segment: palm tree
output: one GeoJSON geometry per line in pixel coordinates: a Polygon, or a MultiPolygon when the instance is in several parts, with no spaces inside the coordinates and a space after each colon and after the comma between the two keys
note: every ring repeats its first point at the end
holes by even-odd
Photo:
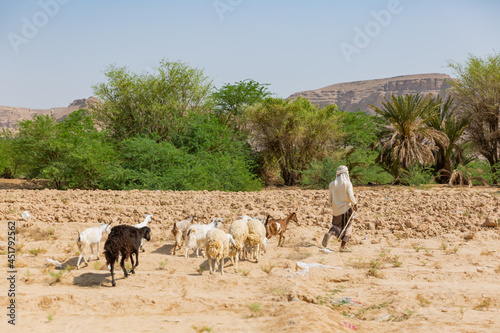
{"type": "Polygon", "coordinates": [[[391,100],[385,99],[381,108],[370,105],[373,110],[389,122],[387,130],[378,141],[377,146],[381,146],[381,152],[378,160],[389,167],[390,171],[396,179],[400,176],[402,169],[408,170],[413,164],[426,165],[431,164],[434,160],[434,152],[439,146],[448,147],[449,140],[444,133],[434,128],[428,126],[428,124],[437,114],[441,105],[430,96],[423,98],[417,94],[415,95],[391,96],[391,100]]]}
{"type": "Polygon", "coordinates": [[[445,183],[449,181],[453,169],[463,162],[463,153],[462,149],[458,144],[459,140],[467,127],[469,123],[469,118],[465,117],[457,118],[453,108],[453,99],[450,95],[444,103],[442,103],[442,99],[439,95],[435,100],[442,105],[439,112],[436,117],[431,120],[428,125],[439,131],[443,132],[448,137],[449,143],[447,147],[440,147],[436,152],[436,169],[438,173],[436,180],[441,183],[445,183]]]}

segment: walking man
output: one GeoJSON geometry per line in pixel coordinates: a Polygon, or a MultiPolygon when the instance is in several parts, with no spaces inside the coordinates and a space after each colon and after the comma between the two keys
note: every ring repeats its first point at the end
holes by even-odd
{"type": "Polygon", "coordinates": [[[326,247],[331,236],[333,235],[342,241],[340,248],[340,252],[350,252],[350,250],[345,246],[350,239],[352,231],[353,214],[355,215],[354,211],[357,211],[357,202],[354,196],[352,183],[350,182],[348,168],[342,165],[337,168],[336,179],[329,184],[329,202],[332,206],[333,213],[332,226],[328,232],[324,235],[322,243],[323,247],[326,247]]]}

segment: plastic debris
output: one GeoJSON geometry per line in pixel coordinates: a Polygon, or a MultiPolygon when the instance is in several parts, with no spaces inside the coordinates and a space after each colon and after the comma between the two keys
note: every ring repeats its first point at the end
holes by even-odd
{"type": "Polygon", "coordinates": [[[339,322],[340,324],[341,325],[352,329],[355,330],[357,329],[356,326],[347,322],[339,322]]]}
{"type": "Polygon", "coordinates": [[[56,268],[62,268],[62,264],[59,261],[47,258],[46,260],[50,263],[56,266],[56,268]]]}
{"type": "Polygon", "coordinates": [[[382,317],[377,319],[377,321],[386,321],[390,319],[392,317],[390,316],[392,315],[388,314],[382,317]]]}
{"type": "Polygon", "coordinates": [[[308,272],[310,268],[320,267],[321,268],[328,268],[341,270],[342,269],[341,267],[337,267],[326,265],[321,264],[317,263],[306,263],[298,261],[296,263],[296,270],[301,269],[301,271],[296,273],[303,275],[304,275],[308,272]]]}
{"type": "Polygon", "coordinates": [[[29,211],[24,211],[23,213],[22,211],[22,216],[25,221],[29,221],[27,220],[31,218],[31,217],[29,213],[27,212],[29,211]]]}
{"type": "Polygon", "coordinates": [[[334,252],[326,248],[322,248],[322,249],[319,250],[327,254],[334,252]]]}

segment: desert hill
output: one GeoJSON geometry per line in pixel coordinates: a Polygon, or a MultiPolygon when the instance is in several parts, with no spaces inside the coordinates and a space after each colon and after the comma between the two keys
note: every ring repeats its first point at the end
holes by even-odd
{"type": "Polygon", "coordinates": [[[445,91],[450,87],[446,80],[451,80],[451,77],[445,74],[432,73],[428,74],[408,75],[382,79],[369,80],[335,84],[314,90],[293,93],[289,98],[295,99],[301,96],[311,101],[312,103],[325,106],[331,104],[335,104],[342,110],[351,112],[357,110],[366,111],[373,113],[368,105],[380,106],[385,97],[389,98],[392,95],[414,94],[418,93],[422,95],[432,94],[434,96],[440,94],[446,98],[449,94],[445,91]]]}
{"type": "Polygon", "coordinates": [[[87,98],[79,99],[73,101],[66,107],[56,107],[48,109],[35,109],[20,107],[0,106],[0,128],[5,128],[14,129],[18,121],[32,118],[35,115],[43,115],[52,113],[57,120],[60,120],[67,116],[71,113],[82,108],[86,108],[90,104],[94,103],[98,99],[94,97],[87,98]]]}

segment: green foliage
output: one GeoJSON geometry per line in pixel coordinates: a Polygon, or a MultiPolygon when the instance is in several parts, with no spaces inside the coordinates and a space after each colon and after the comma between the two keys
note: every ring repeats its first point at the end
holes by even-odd
{"type": "Polygon", "coordinates": [[[252,106],[270,96],[272,94],[268,91],[267,84],[261,84],[251,79],[247,79],[233,84],[226,84],[213,94],[213,97],[215,105],[214,114],[218,117],[221,124],[228,125],[236,121],[242,115],[248,107],[252,106]]]}
{"type": "Polygon", "coordinates": [[[13,135],[11,131],[4,128],[0,134],[0,177],[9,178],[13,177],[13,173],[15,173],[13,160],[12,155],[12,139],[13,135]]]}
{"type": "Polygon", "coordinates": [[[153,138],[147,137],[135,137],[122,141],[120,149],[120,157],[122,162],[119,166],[109,169],[102,182],[102,188],[119,189],[206,190],[241,191],[261,190],[260,181],[251,173],[252,163],[248,149],[243,142],[233,140],[231,132],[225,127],[219,124],[217,120],[206,116],[198,116],[194,115],[192,120],[186,127],[186,131],[176,135],[173,141],[178,147],[172,143],[164,141],[159,142],[153,138]]]}
{"type": "Polygon", "coordinates": [[[300,180],[302,171],[306,169],[311,162],[326,156],[328,152],[332,151],[335,141],[341,134],[336,106],[332,105],[325,108],[318,109],[306,99],[300,97],[293,101],[276,98],[268,98],[255,107],[249,109],[246,114],[247,125],[251,132],[251,139],[262,153],[266,169],[278,168],[285,185],[296,185],[300,180]]]}
{"type": "Polygon", "coordinates": [[[439,111],[440,104],[430,96],[423,98],[418,95],[414,95],[392,96],[390,101],[386,99],[382,104],[382,108],[371,106],[373,110],[387,120],[390,124],[385,134],[382,135],[379,144],[382,150],[380,154],[379,161],[385,165],[387,170],[391,172],[395,178],[398,178],[402,169],[407,169],[415,164],[424,165],[428,165],[434,161],[433,149],[437,146],[447,147],[449,141],[445,134],[433,128],[428,126],[429,122],[436,117],[439,111]]]}
{"type": "MultiPolygon", "coordinates": [[[[489,163],[493,174],[497,175],[497,170],[496,166],[500,161],[500,53],[482,58],[470,55],[464,64],[450,62],[449,66],[454,70],[457,80],[452,80],[448,83],[452,86],[451,92],[455,98],[464,116],[470,118],[466,139],[474,144],[476,151],[485,157],[489,163]]],[[[494,180],[498,181],[499,177],[494,180]]]]}
{"type": "Polygon", "coordinates": [[[376,142],[379,134],[384,127],[384,119],[380,117],[368,115],[362,112],[339,112],[342,128],[343,136],[338,140],[340,148],[329,154],[329,156],[318,161],[313,161],[307,169],[301,174],[303,175],[302,184],[309,187],[327,189],[330,182],[334,180],[336,176],[336,169],[341,165],[346,165],[349,169],[351,181],[358,184],[377,183],[388,183],[392,181],[392,177],[374,162],[379,153],[371,149],[376,142]]]}
{"type": "Polygon", "coordinates": [[[95,128],[92,118],[88,116],[86,110],[81,109],[72,113],[65,119],[59,123],[50,115],[37,115],[32,119],[19,122],[19,131],[12,141],[14,163],[18,166],[21,172],[25,173],[28,178],[43,178],[52,180],[57,188],[98,188],[98,178],[106,171],[109,166],[114,164],[114,148],[112,144],[106,141],[105,133],[99,131],[95,128]]]}
{"type": "Polygon", "coordinates": [[[103,101],[95,105],[94,110],[97,118],[105,128],[109,129],[113,136],[118,141],[144,134],[155,133],[162,140],[169,139],[171,135],[179,131],[184,119],[189,117],[190,113],[204,114],[209,112],[210,108],[211,81],[204,75],[202,70],[192,68],[185,63],[162,60],[157,68],[155,74],[144,73],[140,74],[129,72],[126,67],[110,66],[105,73],[108,79],[108,83],[101,83],[93,86],[94,93],[103,101]]]}
{"type": "Polygon", "coordinates": [[[419,186],[425,184],[429,184],[433,177],[432,169],[427,167],[422,167],[418,165],[414,165],[405,170],[402,172],[399,179],[402,184],[408,185],[419,186]]]}
{"type": "Polygon", "coordinates": [[[442,105],[439,112],[430,122],[429,125],[435,129],[442,132],[448,137],[449,143],[447,147],[439,146],[437,151],[435,153],[435,169],[438,174],[436,180],[441,183],[447,183],[449,180],[453,170],[461,163],[464,163],[465,159],[462,147],[458,143],[467,127],[469,123],[469,118],[467,117],[457,115],[457,113],[453,104],[453,99],[451,96],[443,103],[441,98],[439,95],[435,100],[442,105]]]}
{"type": "Polygon", "coordinates": [[[340,146],[346,149],[350,147],[356,147],[357,149],[364,148],[372,148],[377,141],[385,126],[389,124],[387,122],[383,117],[373,116],[361,111],[353,112],[348,112],[338,111],[342,125],[343,136],[339,140],[340,146]]]}
{"type": "Polygon", "coordinates": [[[376,152],[369,150],[359,150],[351,154],[349,162],[344,156],[336,157],[327,157],[319,161],[312,162],[308,168],[303,173],[302,184],[308,187],[322,189],[327,189],[331,181],[335,180],[337,168],[341,165],[355,165],[349,169],[351,181],[355,184],[365,184],[372,183],[385,184],[393,182],[393,177],[374,162],[377,156],[376,152]]]}

